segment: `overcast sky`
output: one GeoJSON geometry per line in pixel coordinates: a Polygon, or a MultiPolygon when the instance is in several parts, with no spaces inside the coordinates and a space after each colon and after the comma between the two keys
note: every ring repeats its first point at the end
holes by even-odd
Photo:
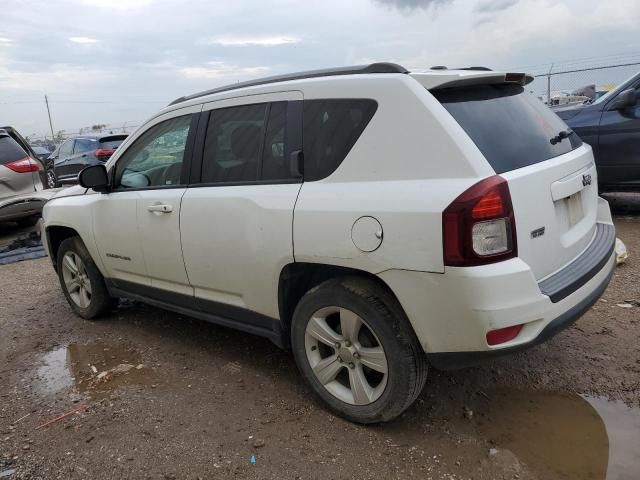
{"type": "Polygon", "coordinates": [[[0,124],[16,126],[24,135],[49,133],[43,95],[48,93],[55,130],[74,131],[97,123],[118,124],[140,122],[178,96],[241,80],[294,71],[379,61],[393,61],[415,70],[437,65],[482,65],[501,69],[543,71],[552,61],[564,65],[579,63],[640,59],[640,0],[562,0],[279,0],[275,1],[253,0],[2,0],[0,19],[0,124]]]}

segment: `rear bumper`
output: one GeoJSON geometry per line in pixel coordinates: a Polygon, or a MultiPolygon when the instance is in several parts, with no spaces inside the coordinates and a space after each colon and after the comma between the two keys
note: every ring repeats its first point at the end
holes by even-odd
{"type": "Polygon", "coordinates": [[[35,215],[40,215],[45,202],[45,200],[32,198],[27,199],[19,199],[9,202],[2,202],[0,205],[0,221],[6,221],[29,217],[35,215]]]}
{"type": "Polygon", "coordinates": [[[577,258],[561,270],[550,276],[539,283],[541,292],[549,297],[554,304],[560,301],[583,286],[590,279],[605,266],[615,247],[615,229],[613,225],[604,223],[597,223],[595,237],[586,250],[577,258]]]}
{"type": "Polygon", "coordinates": [[[482,360],[528,348],[543,342],[579,318],[605,291],[615,268],[615,230],[612,223],[602,220],[590,245],[582,254],[560,271],[538,283],[530,267],[519,258],[484,266],[460,268],[448,268],[444,274],[390,270],[379,275],[395,293],[404,309],[424,350],[434,366],[445,370],[472,365],[482,360]],[[515,325],[524,325],[517,337],[500,345],[491,346],[486,343],[486,332],[515,325]]]}
{"type": "Polygon", "coordinates": [[[31,192],[0,200],[0,221],[11,220],[41,214],[44,205],[58,190],[39,190],[41,191],[31,192]]]}
{"type": "Polygon", "coordinates": [[[427,354],[428,361],[436,368],[443,370],[452,370],[476,365],[490,359],[528,349],[544,342],[571,325],[583,315],[592,305],[596,303],[606,289],[613,274],[615,267],[615,261],[604,280],[582,300],[556,318],[550,321],[534,339],[526,343],[510,347],[495,350],[471,352],[448,352],[427,354]]]}

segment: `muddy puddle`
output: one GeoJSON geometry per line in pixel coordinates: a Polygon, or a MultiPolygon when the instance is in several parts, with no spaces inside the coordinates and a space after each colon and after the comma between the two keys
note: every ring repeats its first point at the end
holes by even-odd
{"type": "Polygon", "coordinates": [[[153,383],[155,376],[152,369],[140,362],[140,354],[134,350],[98,342],[85,345],[79,344],[72,344],[54,349],[43,356],[41,366],[37,368],[36,376],[37,380],[36,387],[42,394],[53,394],[67,390],[79,393],[94,398],[104,397],[123,385],[141,385],[153,383]]]}
{"type": "Polygon", "coordinates": [[[602,398],[547,392],[501,390],[493,392],[478,405],[470,421],[456,421],[463,431],[495,447],[489,454],[499,455],[501,450],[508,450],[522,463],[539,478],[630,480],[640,479],[640,409],[627,407],[623,402],[613,402],[602,398]]]}

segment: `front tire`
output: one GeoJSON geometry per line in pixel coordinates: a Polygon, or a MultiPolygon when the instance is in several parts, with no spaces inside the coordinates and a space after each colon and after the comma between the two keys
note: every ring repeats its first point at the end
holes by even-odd
{"type": "Polygon", "coordinates": [[[315,393],[338,415],[354,422],[365,424],[387,421],[396,417],[409,407],[421,392],[426,380],[427,366],[422,349],[404,313],[393,296],[381,286],[371,280],[355,277],[330,279],[303,295],[294,312],[291,335],[294,357],[301,372],[315,393]]]}
{"type": "Polygon", "coordinates": [[[97,268],[80,237],[72,237],[64,240],[59,247],[57,255],[57,269],[61,287],[68,302],[75,313],[85,319],[94,319],[110,311],[113,301],[108,292],[103,277],[97,268]]]}

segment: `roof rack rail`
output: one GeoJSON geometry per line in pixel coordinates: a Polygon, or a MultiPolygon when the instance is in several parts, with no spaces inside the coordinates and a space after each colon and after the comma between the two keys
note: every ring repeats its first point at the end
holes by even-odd
{"type": "Polygon", "coordinates": [[[366,65],[321,69],[274,76],[243,82],[216,88],[181,97],[171,102],[169,106],[207,95],[229,91],[243,88],[293,80],[331,76],[337,76],[359,74],[392,73],[399,73],[406,74],[410,72],[407,69],[400,65],[393,63],[382,62],[366,65]]]}
{"type": "Polygon", "coordinates": [[[493,70],[487,67],[479,66],[473,66],[469,67],[464,67],[459,69],[461,70],[465,70],[484,71],[493,71],[493,70]]]}
{"type": "Polygon", "coordinates": [[[439,65],[438,66],[434,66],[430,67],[430,70],[464,70],[485,71],[493,71],[490,68],[481,66],[477,66],[465,67],[455,68],[449,69],[447,66],[439,65]]]}

